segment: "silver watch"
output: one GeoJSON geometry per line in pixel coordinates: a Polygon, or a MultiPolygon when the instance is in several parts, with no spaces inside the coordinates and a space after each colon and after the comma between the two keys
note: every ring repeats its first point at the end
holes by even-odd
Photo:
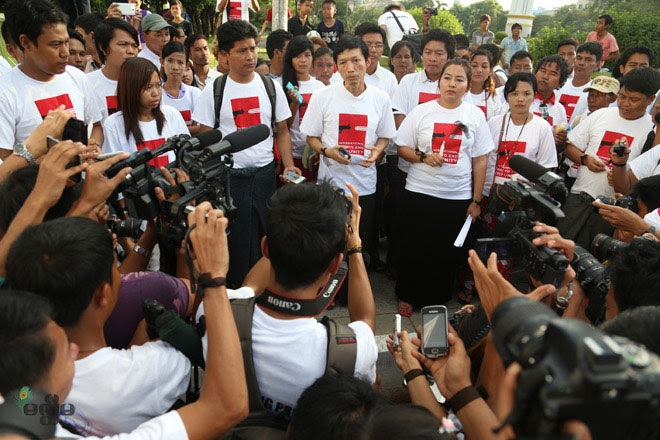
{"type": "Polygon", "coordinates": [[[151,257],[152,253],[152,251],[150,251],[144,248],[137,244],[136,243],[133,249],[136,252],[142,255],[146,258],[148,259],[151,257]]]}
{"type": "Polygon", "coordinates": [[[23,158],[31,165],[36,165],[36,161],[34,157],[23,143],[16,143],[13,149],[13,154],[14,154],[23,158]]]}

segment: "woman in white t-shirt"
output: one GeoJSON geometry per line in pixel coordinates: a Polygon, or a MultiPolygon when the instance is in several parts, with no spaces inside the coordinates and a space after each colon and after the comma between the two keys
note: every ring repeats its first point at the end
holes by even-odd
{"type": "Polygon", "coordinates": [[[195,104],[201,94],[201,90],[195,87],[184,84],[183,79],[188,58],[188,54],[183,44],[173,41],[166,44],[163,48],[161,54],[161,75],[164,81],[162,86],[163,90],[162,99],[163,104],[173,107],[179,111],[192,135],[198,134],[201,127],[191,117],[194,110],[195,104]]]}
{"type": "MultiPolygon", "coordinates": [[[[146,148],[153,150],[163,144],[169,137],[181,134],[190,134],[180,113],[172,107],[161,104],[162,88],[160,76],[156,66],[150,61],[143,58],[133,58],[125,61],[121,68],[117,88],[117,102],[119,111],[108,117],[103,125],[105,138],[103,148],[104,152],[123,151],[131,153],[146,148]]],[[[159,167],[164,166],[175,159],[175,153],[172,151],[151,160],[149,164],[159,167]]]]}
{"type": "Polygon", "coordinates": [[[323,88],[324,84],[309,75],[312,68],[313,52],[313,44],[311,40],[303,35],[293,38],[287,46],[284,58],[282,81],[284,87],[292,116],[287,121],[292,144],[292,152],[295,166],[302,170],[305,178],[312,181],[316,179],[315,172],[303,164],[303,155],[306,144],[306,137],[300,130],[300,125],[304,117],[310,99],[314,91],[323,88]],[[290,83],[296,90],[291,90],[286,87],[290,83]]]}
{"type": "Polygon", "coordinates": [[[503,105],[500,98],[495,89],[495,83],[493,71],[494,64],[491,53],[487,50],[483,49],[478,49],[472,54],[470,63],[472,74],[469,92],[465,94],[464,100],[475,105],[481,109],[488,120],[503,112],[503,105]]]}
{"type": "Polygon", "coordinates": [[[466,249],[454,247],[453,243],[468,215],[474,220],[480,215],[480,203],[486,171],[487,155],[494,147],[483,112],[462,99],[469,88],[471,73],[470,65],[464,59],[452,59],[444,66],[439,80],[440,98],[417,106],[405,118],[394,139],[401,157],[411,163],[401,203],[400,237],[398,277],[395,291],[399,301],[399,313],[409,317],[413,307],[446,303],[451,297],[454,278],[458,266],[466,256],[466,249]]]}

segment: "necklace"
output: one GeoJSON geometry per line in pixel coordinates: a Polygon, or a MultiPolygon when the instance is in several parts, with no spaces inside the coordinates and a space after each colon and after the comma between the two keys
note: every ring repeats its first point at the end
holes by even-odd
{"type": "MultiPolygon", "coordinates": [[[[517,137],[513,148],[507,151],[501,151],[501,141],[498,147],[499,155],[505,155],[508,157],[512,156],[516,150],[521,136],[524,129],[529,119],[529,113],[528,113],[524,122],[517,137]]],[[[508,130],[512,117],[509,111],[509,118],[507,122],[504,135],[503,140],[507,139],[508,130]]]]}

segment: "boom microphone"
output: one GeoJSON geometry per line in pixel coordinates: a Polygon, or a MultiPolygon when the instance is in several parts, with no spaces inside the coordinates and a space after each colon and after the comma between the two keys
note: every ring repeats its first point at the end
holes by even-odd
{"type": "Polygon", "coordinates": [[[183,142],[182,147],[184,148],[188,147],[194,150],[200,150],[214,144],[220,142],[222,138],[222,133],[216,129],[212,129],[201,133],[193,137],[189,138],[183,142]]]}
{"type": "Polygon", "coordinates": [[[199,157],[200,161],[204,162],[211,159],[211,158],[231,153],[235,153],[243,150],[261,142],[268,138],[271,133],[270,128],[264,124],[257,125],[242,129],[228,135],[220,141],[206,147],[199,157]]]}
{"type": "Polygon", "coordinates": [[[564,203],[568,195],[568,191],[563,180],[558,175],[533,161],[521,155],[515,155],[509,159],[509,166],[515,171],[538,186],[550,196],[561,204],[564,203]]]}

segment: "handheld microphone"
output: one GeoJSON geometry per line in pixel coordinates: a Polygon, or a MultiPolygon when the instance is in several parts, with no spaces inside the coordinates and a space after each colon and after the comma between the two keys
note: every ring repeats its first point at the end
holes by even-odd
{"type": "Polygon", "coordinates": [[[568,191],[562,178],[553,172],[531,160],[521,155],[515,155],[509,159],[509,165],[512,169],[538,186],[550,196],[561,204],[563,204],[568,196],[568,191]]]}
{"type": "Polygon", "coordinates": [[[204,148],[198,159],[202,162],[208,161],[214,157],[220,156],[241,151],[261,142],[268,138],[271,134],[270,129],[266,124],[259,124],[257,125],[242,129],[228,135],[222,140],[204,148]]]}

